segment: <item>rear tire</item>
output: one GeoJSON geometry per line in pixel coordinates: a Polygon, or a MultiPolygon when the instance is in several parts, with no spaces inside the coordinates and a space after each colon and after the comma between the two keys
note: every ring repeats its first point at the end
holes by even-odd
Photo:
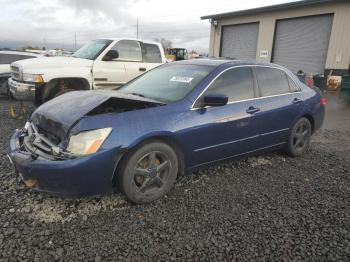
{"type": "Polygon", "coordinates": [[[302,117],[296,122],[292,128],[289,136],[286,150],[288,154],[294,157],[300,156],[309,148],[311,139],[312,131],[311,125],[310,122],[307,118],[302,117]]]}
{"type": "Polygon", "coordinates": [[[126,155],[118,168],[117,179],[118,185],[121,190],[131,202],[139,204],[144,203],[148,203],[158,199],[166,194],[172,187],[176,180],[178,169],[178,160],[175,151],[168,145],[164,143],[155,141],[141,145],[126,155]]]}

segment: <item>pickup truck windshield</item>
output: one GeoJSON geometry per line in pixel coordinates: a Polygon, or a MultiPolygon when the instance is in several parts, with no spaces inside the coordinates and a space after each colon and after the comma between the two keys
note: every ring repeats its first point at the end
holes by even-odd
{"type": "Polygon", "coordinates": [[[112,40],[108,40],[98,39],[100,40],[95,40],[87,44],[86,44],[75,52],[72,56],[75,57],[85,59],[93,60],[97,58],[99,54],[101,54],[105,49],[108,46],[113,42],[112,40]]]}
{"type": "Polygon", "coordinates": [[[170,103],[178,101],[182,99],[198,85],[210,72],[213,68],[208,66],[190,65],[184,65],[179,64],[175,65],[167,65],[159,67],[148,72],[139,77],[122,87],[119,91],[124,93],[133,94],[159,101],[163,103],[170,103]]]}

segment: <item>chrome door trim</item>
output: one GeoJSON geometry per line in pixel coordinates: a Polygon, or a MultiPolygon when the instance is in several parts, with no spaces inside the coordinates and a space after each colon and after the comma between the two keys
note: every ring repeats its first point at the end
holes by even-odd
{"type": "MultiPolygon", "coordinates": [[[[203,94],[211,85],[215,80],[225,72],[232,69],[236,68],[245,67],[249,67],[253,68],[253,67],[257,68],[258,67],[264,67],[276,69],[280,70],[287,74],[287,76],[291,78],[291,79],[294,83],[299,89],[299,91],[280,94],[268,96],[254,97],[254,98],[236,101],[229,102],[226,104],[231,104],[243,102],[272,97],[276,97],[280,96],[289,95],[302,92],[301,91],[301,89],[298,83],[295,82],[295,81],[288,72],[284,69],[275,66],[263,65],[236,65],[238,66],[233,66],[225,69],[213,79],[212,80],[203,90],[192,104],[190,110],[198,110],[198,109],[211,107],[212,106],[200,107],[194,107],[195,104],[203,94]]],[[[253,76],[255,76],[254,73],[253,71],[253,76]]]]}
{"type": "Polygon", "coordinates": [[[213,145],[196,149],[195,148],[194,152],[198,152],[213,148],[222,146],[232,144],[239,142],[240,142],[251,139],[257,138],[262,136],[266,136],[272,134],[287,131],[291,128],[284,128],[282,129],[273,131],[265,133],[252,136],[244,138],[231,141],[223,143],[213,145]]]}
{"type": "Polygon", "coordinates": [[[228,159],[229,159],[240,156],[252,153],[266,149],[272,148],[286,144],[286,142],[282,142],[280,143],[279,143],[268,146],[263,147],[253,150],[238,154],[223,158],[211,161],[210,161],[196,165],[193,167],[191,168],[196,168],[204,165],[221,161],[228,159]]]}

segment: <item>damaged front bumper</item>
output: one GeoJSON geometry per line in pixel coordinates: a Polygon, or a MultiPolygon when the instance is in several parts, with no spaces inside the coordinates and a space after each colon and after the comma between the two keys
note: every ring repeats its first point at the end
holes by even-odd
{"type": "Polygon", "coordinates": [[[104,150],[88,156],[63,159],[59,160],[49,159],[45,157],[46,153],[42,154],[44,150],[32,145],[32,150],[28,150],[28,145],[24,145],[25,140],[29,145],[30,143],[27,133],[25,136],[23,130],[16,130],[10,141],[10,147],[8,155],[16,171],[31,190],[46,192],[55,195],[69,197],[76,197],[92,195],[98,195],[107,193],[113,191],[113,177],[116,165],[121,157],[121,153],[116,148],[108,150],[104,150]]]}

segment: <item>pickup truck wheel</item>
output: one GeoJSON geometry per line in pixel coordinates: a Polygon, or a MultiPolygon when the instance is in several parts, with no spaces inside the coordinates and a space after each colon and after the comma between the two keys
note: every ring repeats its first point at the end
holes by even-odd
{"type": "Polygon", "coordinates": [[[127,155],[122,162],[117,175],[118,183],[119,187],[130,201],[138,204],[143,203],[148,203],[160,198],[168,192],[172,187],[176,180],[178,169],[178,163],[177,156],[173,149],[167,144],[160,142],[152,142],[143,145],[134,150],[127,155]]]}

